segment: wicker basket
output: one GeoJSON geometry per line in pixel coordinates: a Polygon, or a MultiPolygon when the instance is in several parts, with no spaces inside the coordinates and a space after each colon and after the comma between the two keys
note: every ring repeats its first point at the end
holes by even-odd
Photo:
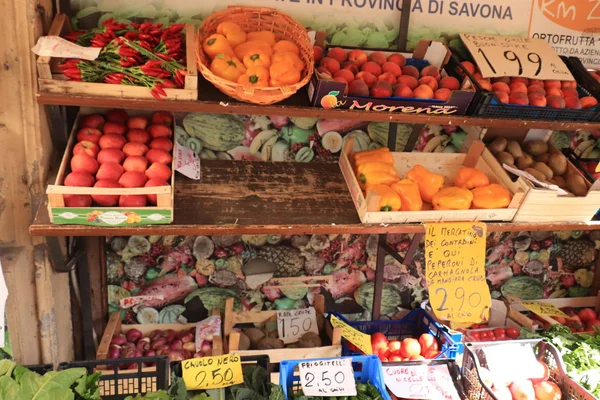
{"type": "Polygon", "coordinates": [[[305,28],[289,16],[271,8],[233,6],[221,11],[215,12],[202,22],[197,37],[197,62],[199,70],[205,78],[221,91],[231,97],[244,102],[266,105],[281,101],[291,96],[300,88],[308,83],[313,73],[314,65],[314,55],[312,45],[305,28]],[[306,66],[301,80],[293,85],[281,87],[264,87],[258,88],[243,85],[220,78],[209,70],[210,61],[203,51],[202,46],[204,39],[214,33],[218,25],[224,21],[236,22],[245,32],[264,30],[273,32],[278,40],[285,39],[295,43],[300,49],[300,57],[306,66]]]}

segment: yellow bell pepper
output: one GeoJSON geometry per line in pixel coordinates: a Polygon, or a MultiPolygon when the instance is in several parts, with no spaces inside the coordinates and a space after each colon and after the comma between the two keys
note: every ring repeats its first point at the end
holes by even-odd
{"type": "Polygon", "coordinates": [[[510,203],[512,198],[509,190],[498,184],[490,184],[490,185],[473,189],[470,191],[473,195],[472,208],[477,209],[487,209],[506,208],[510,203]]]}
{"type": "Polygon", "coordinates": [[[391,188],[398,194],[400,198],[402,203],[400,211],[422,211],[423,203],[417,183],[409,179],[404,179],[391,185],[391,188]]]}
{"type": "Polygon", "coordinates": [[[435,210],[466,210],[470,208],[473,199],[473,195],[470,190],[453,186],[451,187],[443,188],[433,195],[432,203],[435,210]]]}
{"type": "Polygon", "coordinates": [[[270,86],[275,87],[279,87],[292,85],[297,83],[300,81],[301,77],[300,71],[294,68],[291,64],[284,62],[273,62],[269,69],[270,79],[270,86]]]}
{"type": "Polygon", "coordinates": [[[230,45],[232,49],[241,44],[246,42],[246,34],[239,25],[234,22],[226,21],[221,23],[217,26],[216,33],[225,36],[230,45]]]}
{"type": "Polygon", "coordinates": [[[433,196],[444,186],[444,176],[432,173],[421,165],[415,165],[412,169],[408,171],[406,177],[417,183],[421,195],[421,199],[426,202],[431,203],[433,196]]]}
{"type": "Polygon", "coordinates": [[[401,207],[401,200],[398,194],[388,186],[384,184],[379,184],[368,187],[368,189],[376,193],[381,196],[378,207],[379,211],[399,211],[401,207]]]}
{"type": "Polygon", "coordinates": [[[354,154],[354,163],[357,170],[361,165],[374,162],[384,163],[393,166],[394,162],[393,154],[386,148],[380,148],[385,150],[378,149],[360,152],[354,154]]]}
{"type": "Polygon", "coordinates": [[[256,51],[250,54],[245,55],[243,59],[243,63],[247,68],[254,67],[262,67],[269,68],[271,64],[271,58],[264,52],[258,49],[256,51]]]}
{"type": "Polygon", "coordinates": [[[224,35],[219,34],[215,33],[206,38],[203,42],[203,49],[210,59],[214,59],[218,54],[224,54],[230,56],[234,56],[234,52],[231,46],[224,35]]]}
{"type": "Polygon", "coordinates": [[[241,44],[235,47],[234,52],[236,57],[241,60],[247,55],[256,53],[258,51],[262,52],[270,57],[273,55],[273,51],[271,47],[267,42],[260,40],[253,40],[241,44]]]}
{"type": "Polygon", "coordinates": [[[261,66],[255,67],[249,67],[244,74],[239,77],[237,82],[243,85],[249,86],[260,87],[268,87],[269,81],[269,72],[266,68],[261,66]]]}
{"type": "Polygon", "coordinates": [[[379,148],[357,152],[352,155],[355,161],[363,157],[371,156],[372,154],[376,154],[380,153],[385,152],[389,153],[390,152],[389,148],[385,147],[379,147],[379,148]]]}
{"type": "Polygon", "coordinates": [[[375,170],[359,174],[357,177],[359,184],[363,185],[364,188],[374,185],[384,184],[389,185],[398,181],[399,179],[397,174],[393,175],[383,171],[375,170]]]}
{"type": "Polygon", "coordinates": [[[255,32],[249,32],[247,35],[247,39],[248,41],[255,40],[261,40],[267,42],[271,47],[275,45],[276,41],[276,38],[274,33],[270,31],[259,31],[255,32]]]}
{"type": "Polygon", "coordinates": [[[275,52],[272,57],[272,63],[276,63],[283,62],[290,64],[295,69],[300,72],[304,71],[305,66],[304,62],[300,58],[300,57],[292,52],[275,52]]]}
{"type": "Polygon", "coordinates": [[[237,58],[233,57],[223,54],[218,54],[212,61],[210,66],[210,70],[216,75],[222,78],[233,82],[237,82],[240,76],[246,72],[246,68],[237,58]]]}
{"type": "Polygon", "coordinates": [[[490,185],[489,180],[487,176],[481,171],[474,168],[464,167],[460,168],[454,182],[456,187],[468,189],[472,189],[490,185]]]}

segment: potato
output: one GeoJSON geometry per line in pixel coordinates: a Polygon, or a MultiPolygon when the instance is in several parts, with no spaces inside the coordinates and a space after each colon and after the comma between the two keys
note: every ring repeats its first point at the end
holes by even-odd
{"type": "Polygon", "coordinates": [[[534,160],[537,162],[548,163],[548,161],[550,157],[550,153],[544,153],[540,155],[534,157],[534,160]]]}
{"type": "Polygon", "coordinates": [[[250,340],[247,335],[241,332],[240,333],[239,344],[238,346],[239,350],[250,350],[251,346],[251,344],[250,340]]]}
{"type": "Polygon", "coordinates": [[[561,176],[559,176],[555,175],[551,180],[551,183],[555,184],[561,188],[564,189],[566,189],[566,183],[565,179],[561,176]]]}
{"type": "Polygon", "coordinates": [[[244,328],[244,333],[249,339],[251,346],[252,349],[256,349],[258,344],[265,336],[264,332],[257,328],[246,328],[245,330],[244,328]]]}
{"type": "Polygon", "coordinates": [[[501,152],[505,151],[506,148],[508,143],[507,139],[503,137],[497,137],[487,146],[490,151],[495,155],[501,152]]]}
{"type": "Polygon", "coordinates": [[[522,154],[524,155],[516,159],[516,165],[518,169],[524,170],[533,166],[534,162],[534,161],[530,155],[526,154],[522,154]]]}
{"type": "Polygon", "coordinates": [[[553,173],[552,171],[545,163],[541,162],[538,162],[534,163],[533,168],[543,173],[546,179],[549,180],[553,178],[553,173]]]}
{"type": "Polygon", "coordinates": [[[274,338],[268,338],[264,337],[266,338],[261,339],[258,344],[257,346],[257,350],[261,350],[278,349],[284,348],[284,344],[282,340],[274,338]]]}
{"type": "Polygon", "coordinates": [[[522,156],[523,152],[520,145],[517,141],[513,140],[509,141],[507,145],[506,150],[508,152],[512,155],[514,159],[516,159],[522,156]]]}
{"type": "Polygon", "coordinates": [[[562,175],[566,173],[568,165],[567,158],[561,153],[554,153],[549,156],[548,165],[552,170],[555,175],[562,175]]]}
{"type": "Polygon", "coordinates": [[[531,155],[535,157],[547,152],[548,152],[548,144],[542,140],[532,140],[524,143],[523,146],[524,150],[531,155]]]}
{"type": "Polygon", "coordinates": [[[510,153],[502,151],[496,154],[496,157],[500,164],[507,164],[511,166],[513,166],[515,161],[513,157],[510,153]]]}
{"type": "Polygon", "coordinates": [[[298,342],[298,346],[301,348],[306,348],[321,347],[322,345],[322,341],[318,334],[317,334],[313,332],[307,332],[300,338],[298,342]]]}
{"type": "Polygon", "coordinates": [[[540,181],[544,182],[546,181],[546,177],[543,173],[536,169],[532,168],[526,168],[524,171],[530,174],[535,178],[540,181]]]}
{"type": "Polygon", "coordinates": [[[566,175],[567,190],[572,193],[576,196],[584,196],[587,194],[588,190],[587,186],[583,177],[576,173],[570,173],[566,175]]]}

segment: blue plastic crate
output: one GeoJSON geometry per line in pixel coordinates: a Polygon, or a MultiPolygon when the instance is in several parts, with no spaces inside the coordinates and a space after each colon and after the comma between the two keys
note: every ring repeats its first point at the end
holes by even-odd
{"type": "MultiPolygon", "coordinates": [[[[387,391],[384,380],[381,363],[377,356],[373,355],[364,356],[344,357],[341,358],[351,358],[356,383],[370,383],[378,388],[383,400],[392,400],[387,391]]],[[[316,361],[318,359],[306,359],[304,360],[289,360],[281,361],[280,366],[280,384],[283,389],[285,399],[290,399],[289,395],[301,389],[300,379],[299,375],[294,374],[297,365],[302,362],[316,361]]],[[[324,358],[327,359],[336,359],[334,358],[324,358]]]]}
{"type": "MultiPolygon", "coordinates": [[[[417,338],[424,333],[428,333],[434,336],[437,340],[441,353],[437,358],[460,359],[464,351],[464,345],[462,342],[462,333],[451,330],[439,323],[428,313],[422,309],[413,310],[403,318],[399,320],[363,321],[349,321],[337,313],[333,313],[337,317],[359,331],[370,335],[377,332],[381,332],[390,340],[402,340],[406,338],[417,338]]],[[[361,353],[351,351],[347,345],[347,341],[342,340],[342,356],[360,355],[361,353]]]]}

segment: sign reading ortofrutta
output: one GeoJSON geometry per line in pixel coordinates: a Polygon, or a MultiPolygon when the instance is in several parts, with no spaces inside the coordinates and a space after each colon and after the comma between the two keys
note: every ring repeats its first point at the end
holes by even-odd
{"type": "Polygon", "coordinates": [[[477,323],[488,317],[491,304],[491,297],[489,288],[486,282],[485,265],[486,225],[478,222],[458,222],[456,223],[430,223],[425,225],[426,230],[425,245],[426,274],[430,304],[435,314],[439,319],[448,321],[477,323]]]}
{"type": "Polygon", "coordinates": [[[527,38],[512,36],[503,36],[479,34],[459,34],[462,40],[472,55],[484,78],[495,77],[523,77],[541,80],[574,80],[573,76],[564,63],[547,42],[540,39],[527,38]]]}

